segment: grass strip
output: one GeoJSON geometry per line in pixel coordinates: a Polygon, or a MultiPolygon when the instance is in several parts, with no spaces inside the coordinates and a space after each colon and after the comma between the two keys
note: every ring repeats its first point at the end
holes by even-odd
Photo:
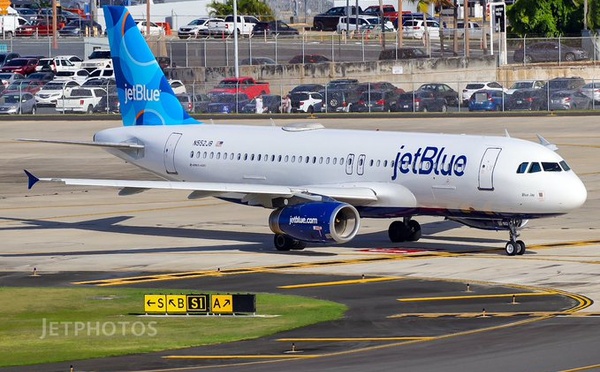
{"type": "Polygon", "coordinates": [[[0,324],[0,367],[71,361],[139,353],[144,353],[237,341],[257,338],[300,327],[341,318],[346,310],[344,305],[326,301],[288,295],[256,294],[257,313],[266,317],[226,316],[221,317],[200,315],[177,317],[150,317],[135,315],[143,313],[144,294],[191,294],[186,290],[111,288],[26,288],[1,287],[0,292],[0,313],[2,317],[0,324]]]}

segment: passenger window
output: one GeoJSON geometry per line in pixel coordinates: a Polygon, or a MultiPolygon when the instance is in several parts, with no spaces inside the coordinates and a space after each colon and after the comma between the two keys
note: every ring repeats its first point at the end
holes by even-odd
{"type": "Polygon", "coordinates": [[[539,163],[535,162],[533,162],[530,167],[528,173],[532,173],[541,172],[541,168],[539,163]]]}
{"type": "Polygon", "coordinates": [[[517,173],[520,174],[525,173],[529,164],[528,162],[524,162],[520,164],[517,170],[517,173]]]}
{"type": "Polygon", "coordinates": [[[561,169],[558,163],[546,162],[542,162],[542,167],[544,171],[549,172],[560,172],[561,170],[561,169]]]}

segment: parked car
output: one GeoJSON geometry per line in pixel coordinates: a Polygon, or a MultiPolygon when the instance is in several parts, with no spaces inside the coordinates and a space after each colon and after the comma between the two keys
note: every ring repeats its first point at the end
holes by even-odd
{"type": "Polygon", "coordinates": [[[297,55],[288,61],[289,64],[296,64],[305,63],[303,64],[317,63],[330,62],[330,59],[324,56],[320,55],[308,54],[304,54],[306,55],[297,55]]]}
{"type": "Polygon", "coordinates": [[[383,33],[391,33],[396,32],[392,24],[391,28],[387,21],[382,28],[380,24],[365,24],[359,27],[358,31],[361,37],[368,38],[375,38],[379,37],[383,33]]]}
{"type": "Polygon", "coordinates": [[[513,94],[516,90],[527,89],[541,89],[545,86],[545,82],[541,80],[522,80],[514,83],[510,86],[506,92],[508,94],[513,94]]]}
{"type": "Polygon", "coordinates": [[[60,58],[54,57],[49,58],[43,58],[39,60],[36,66],[36,71],[48,71],[54,73],[59,71],[70,70],[75,70],[79,69],[80,64],[76,64],[67,59],[60,58]]]}
{"type": "Polygon", "coordinates": [[[538,62],[553,62],[568,61],[587,60],[589,57],[588,53],[584,49],[573,47],[554,41],[545,41],[547,42],[532,43],[528,43],[514,52],[513,58],[515,62],[523,62],[527,63],[538,62]]]}
{"type": "MultiPolygon", "coordinates": [[[[49,36],[53,35],[53,28],[52,23],[39,22],[32,24],[26,24],[15,29],[15,36],[18,37],[45,36],[49,36]]],[[[67,24],[63,21],[57,23],[57,30],[60,31],[67,24]]]]}
{"type": "Polygon", "coordinates": [[[171,79],[168,81],[173,91],[176,95],[179,94],[183,94],[187,93],[187,91],[186,87],[182,81],[181,80],[177,80],[171,79]]]}
{"type": "Polygon", "coordinates": [[[181,94],[176,94],[176,96],[183,108],[186,112],[191,113],[195,112],[195,108],[196,98],[194,95],[185,93],[179,93],[181,94]]]}
{"type": "Polygon", "coordinates": [[[51,81],[45,84],[35,95],[36,102],[38,106],[55,106],[58,99],[62,98],[71,92],[71,90],[80,86],[77,82],[73,81],[66,81],[51,81]]]}
{"type": "Polygon", "coordinates": [[[400,48],[382,50],[379,55],[379,60],[390,60],[411,59],[415,59],[430,58],[430,55],[426,53],[424,49],[416,47],[404,47],[400,48]]]}
{"type": "Polygon", "coordinates": [[[396,111],[396,106],[398,97],[394,90],[369,90],[371,91],[366,91],[361,94],[357,102],[351,105],[350,110],[352,112],[385,112],[396,111]]]}
{"type": "Polygon", "coordinates": [[[433,93],[435,97],[440,97],[445,99],[447,106],[458,106],[459,100],[458,93],[446,84],[440,83],[429,83],[421,85],[418,89],[418,91],[429,91],[433,93]]]}
{"type": "Polygon", "coordinates": [[[149,31],[148,35],[158,36],[162,36],[165,35],[165,29],[157,24],[153,22],[148,22],[145,20],[135,20],[136,26],[144,36],[149,31]]]}
{"type": "Polygon", "coordinates": [[[544,88],[548,93],[548,97],[552,92],[566,90],[578,90],[586,84],[584,79],[580,77],[568,77],[566,78],[555,78],[548,81],[544,88]]]}
{"type": "Polygon", "coordinates": [[[587,96],[581,92],[577,90],[568,90],[564,91],[559,91],[555,92],[550,95],[549,104],[549,109],[552,110],[574,110],[572,109],[587,110],[592,107],[592,100],[587,96]]]}
{"type": "Polygon", "coordinates": [[[19,92],[5,93],[0,96],[0,114],[35,114],[36,110],[36,102],[34,97],[32,93],[23,91],[24,92],[19,92]]]}
{"type": "Polygon", "coordinates": [[[292,112],[300,112],[313,113],[316,111],[321,111],[321,109],[323,98],[321,94],[317,92],[300,91],[291,93],[291,102],[292,112]]]}
{"type": "Polygon", "coordinates": [[[28,75],[27,79],[31,80],[42,81],[44,84],[54,79],[54,73],[50,72],[35,72],[29,75],[28,75]]]}
{"type": "Polygon", "coordinates": [[[356,89],[356,84],[346,84],[331,88],[320,92],[324,103],[322,106],[321,111],[326,112],[349,112],[352,106],[359,101],[360,93],[356,89]]]}
{"type": "Polygon", "coordinates": [[[600,82],[592,82],[594,83],[589,83],[583,86],[580,90],[580,91],[591,99],[596,102],[600,102],[600,82]]]}
{"type": "Polygon", "coordinates": [[[240,61],[240,65],[273,65],[278,64],[273,59],[266,57],[250,57],[252,58],[247,58],[243,59],[240,61]]]}
{"type": "Polygon", "coordinates": [[[339,23],[340,17],[351,15],[361,14],[363,9],[359,6],[357,9],[355,6],[351,6],[348,8],[345,6],[336,6],[338,7],[333,7],[323,13],[318,14],[313,17],[313,28],[318,31],[332,31],[336,30],[337,24],[339,23]],[[349,12],[346,11],[349,9],[349,12]]]}
{"type": "Polygon", "coordinates": [[[542,89],[534,89],[530,88],[528,89],[521,89],[515,90],[512,94],[508,95],[505,105],[505,110],[523,110],[534,111],[545,110],[547,107],[547,102],[546,91],[542,89]]]}
{"type": "Polygon", "coordinates": [[[504,92],[500,90],[496,90],[484,89],[485,90],[480,90],[473,93],[468,101],[468,107],[469,111],[504,111],[505,107],[506,100],[506,96],[504,92]]]}
{"type": "MultiPolygon", "coordinates": [[[[371,25],[377,25],[381,30],[381,25],[380,18],[375,16],[363,15],[357,15],[359,16],[341,17],[340,18],[336,28],[337,33],[350,32],[359,30],[362,26],[371,25]]],[[[388,20],[384,20],[384,27],[389,29],[393,29],[393,24],[388,20]]]]}
{"type": "Polygon", "coordinates": [[[211,102],[210,96],[206,94],[196,94],[195,108],[194,112],[199,113],[204,113],[208,112],[208,106],[211,102]]]}
{"type": "Polygon", "coordinates": [[[88,79],[80,86],[83,88],[100,88],[106,91],[111,94],[116,93],[117,89],[116,82],[114,78],[94,77],[88,79]]]}
{"type": "Polygon", "coordinates": [[[0,82],[4,88],[5,88],[17,80],[25,79],[25,76],[21,74],[17,73],[5,72],[0,72],[0,82]]]}
{"type": "Polygon", "coordinates": [[[423,90],[419,91],[407,92],[399,95],[395,108],[395,111],[406,112],[447,112],[447,104],[446,99],[441,96],[437,96],[431,91],[423,90]]]}
{"type": "Polygon", "coordinates": [[[113,93],[114,94],[103,95],[97,105],[93,107],[92,111],[95,113],[120,113],[120,101],[118,95],[113,93]]]}
{"type": "Polygon", "coordinates": [[[178,30],[177,36],[181,39],[197,38],[210,35],[208,27],[210,21],[219,22],[225,21],[221,18],[206,18],[200,18],[193,20],[185,26],[181,26],[178,30]]]}
{"type": "Polygon", "coordinates": [[[80,37],[87,36],[102,35],[102,26],[98,23],[92,20],[87,20],[82,18],[68,22],[63,28],[58,31],[59,35],[63,37],[80,37]]]}
{"type": "Polygon", "coordinates": [[[73,80],[80,84],[82,84],[89,78],[89,74],[88,70],[84,69],[79,69],[75,71],[61,71],[56,73],[54,79],[55,80],[73,80]]]}
{"type": "Polygon", "coordinates": [[[439,39],[440,35],[440,24],[435,20],[429,20],[425,21],[422,19],[413,19],[404,21],[403,26],[403,37],[407,38],[422,39],[425,33],[425,26],[427,26],[427,33],[430,39],[439,39]]]}
{"type": "Polygon", "coordinates": [[[0,67],[5,66],[3,65],[15,58],[19,58],[21,56],[17,53],[11,52],[8,52],[4,53],[0,53],[0,67]]]}
{"type": "Polygon", "coordinates": [[[299,85],[294,87],[290,92],[290,94],[298,92],[319,92],[324,90],[325,88],[326,87],[320,84],[301,84],[299,85]]]}
{"type": "Polygon", "coordinates": [[[258,22],[254,27],[252,31],[252,35],[261,36],[270,36],[274,35],[285,36],[292,36],[299,35],[299,31],[295,28],[291,27],[286,23],[280,20],[265,22],[258,22]]]}
{"type": "MultiPolygon", "coordinates": [[[[281,111],[282,98],[278,95],[264,95],[259,97],[262,101],[261,105],[262,109],[261,113],[280,113],[281,111]]],[[[257,97],[253,99],[243,107],[241,112],[246,113],[257,113],[257,97]]]]}
{"type": "Polygon", "coordinates": [[[2,93],[13,92],[29,92],[33,94],[37,93],[45,84],[45,82],[34,80],[24,79],[20,79],[22,80],[17,80],[8,86],[6,88],[2,93]]]}
{"type": "Polygon", "coordinates": [[[208,112],[213,113],[239,113],[242,109],[250,100],[246,94],[242,93],[235,94],[233,93],[224,93],[220,94],[215,94],[211,96],[211,102],[208,106],[208,112]]]}
{"type": "Polygon", "coordinates": [[[402,88],[397,87],[391,83],[387,82],[367,82],[365,83],[361,83],[356,86],[356,91],[360,93],[377,90],[392,90],[397,94],[401,94],[405,92],[402,88]]]}
{"type": "Polygon", "coordinates": [[[468,83],[462,91],[462,99],[464,106],[468,105],[471,95],[477,91],[484,90],[493,90],[504,91],[504,88],[499,83],[495,82],[488,81],[486,82],[468,83]]]}
{"type": "Polygon", "coordinates": [[[15,58],[4,64],[1,69],[2,72],[12,72],[19,73],[26,76],[34,72],[39,59],[35,58],[19,57],[20,58],[15,58]]]}

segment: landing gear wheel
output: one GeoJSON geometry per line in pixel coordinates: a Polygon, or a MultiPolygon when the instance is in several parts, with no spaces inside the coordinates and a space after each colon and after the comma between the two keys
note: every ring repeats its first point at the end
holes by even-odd
{"type": "Polygon", "coordinates": [[[406,241],[409,234],[409,229],[403,222],[399,221],[395,221],[390,224],[388,229],[388,233],[389,239],[393,242],[402,242],[406,241]]]}
{"type": "Polygon", "coordinates": [[[274,234],[274,244],[275,248],[279,251],[301,250],[306,247],[306,242],[298,240],[283,234],[274,234]]]}
{"type": "Polygon", "coordinates": [[[517,251],[516,254],[518,255],[522,255],[524,254],[526,250],[526,246],[524,242],[521,240],[517,240],[516,243],[517,247],[517,251]]]}
{"type": "Polygon", "coordinates": [[[422,233],[420,224],[417,221],[413,220],[409,220],[407,226],[408,224],[408,236],[406,240],[411,241],[418,241],[421,237],[422,233]]]}
{"type": "Polygon", "coordinates": [[[509,242],[511,241],[507,242],[505,247],[505,251],[508,256],[514,256],[517,252],[517,244],[514,242],[509,242]]]}

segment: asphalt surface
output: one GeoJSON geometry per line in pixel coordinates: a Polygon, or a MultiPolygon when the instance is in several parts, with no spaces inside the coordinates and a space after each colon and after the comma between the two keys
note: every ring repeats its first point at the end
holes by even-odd
{"type": "MultiPolygon", "coordinates": [[[[507,233],[475,230],[433,218],[419,218],[425,235],[420,241],[398,245],[386,240],[387,220],[364,220],[359,237],[342,246],[310,246],[302,252],[273,252],[271,234],[266,224],[268,211],[234,205],[212,199],[186,200],[187,193],[152,191],[125,198],[116,196],[115,190],[44,185],[26,191],[24,167],[43,177],[154,178],[145,172],[124,163],[97,149],[17,142],[15,138],[87,140],[99,129],[120,125],[119,121],[3,121],[0,141],[4,150],[0,153],[0,217],[0,285],[66,286],[75,280],[105,280],[96,284],[122,285],[122,277],[175,273],[179,280],[129,282],[129,286],[288,293],[326,298],[347,304],[351,308],[343,320],[296,330],[254,341],[144,355],[5,369],[19,371],[66,371],[71,363],[80,371],[214,369],[218,364],[224,370],[273,371],[287,370],[404,371],[567,371],[600,369],[597,347],[600,343],[598,264],[600,240],[598,217],[600,181],[597,163],[600,135],[597,117],[452,117],[319,119],[326,127],[503,135],[505,129],[514,137],[535,141],[536,132],[558,145],[560,153],[587,185],[589,201],[580,209],[560,218],[530,221],[520,237],[529,245],[523,257],[507,257],[502,252],[507,233]],[[359,279],[397,276],[398,280],[282,290],[279,285],[359,279]],[[224,273],[265,268],[270,274],[224,275],[218,278],[194,278],[194,273],[220,270],[224,273]],[[437,301],[398,301],[418,297],[463,296],[476,294],[506,296],[437,301]],[[518,296],[518,305],[511,302],[513,292],[538,292],[544,295],[518,296]],[[29,276],[35,266],[40,275],[36,278],[29,276]]],[[[270,125],[268,118],[245,120],[250,125],[270,125]]],[[[275,119],[278,125],[314,118],[275,119]]]]}

